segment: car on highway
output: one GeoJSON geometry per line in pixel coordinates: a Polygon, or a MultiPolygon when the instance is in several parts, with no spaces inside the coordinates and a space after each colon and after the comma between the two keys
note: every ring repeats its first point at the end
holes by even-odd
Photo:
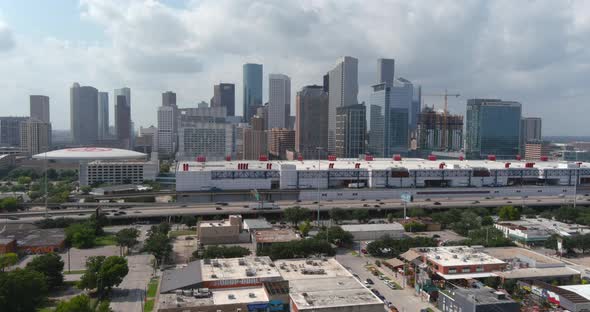
{"type": "Polygon", "coordinates": [[[513,202],[511,201],[507,201],[508,204],[511,204],[513,202]]]}
{"type": "Polygon", "coordinates": [[[369,278],[368,277],[365,281],[365,284],[368,285],[372,285],[375,283],[369,278]]]}
{"type": "Polygon", "coordinates": [[[135,211],[133,212],[135,213],[140,213],[142,212],[137,210],[135,211]]]}
{"type": "Polygon", "coordinates": [[[432,200],[430,198],[426,198],[425,201],[429,201],[428,202],[432,200]]]}
{"type": "Polygon", "coordinates": [[[222,210],[222,208],[220,207],[215,207],[216,210],[222,210]]]}
{"type": "Polygon", "coordinates": [[[19,220],[19,218],[15,216],[8,216],[7,219],[10,220],[19,220]]]}
{"type": "Polygon", "coordinates": [[[216,205],[224,206],[228,206],[228,203],[226,202],[217,202],[216,205]]]}
{"type": "Polygon", "coordinates": [[[369,204],[363,204],[363,207],[369,207],[369,204]]]}
{"type": "Polygon", "coordinates": [[[481,201],[476,200],[471,203],[473,204],[479,204],[480,202],[481,201]]]}
{"type": "Polygon", "coordinates": [[[435,205],[441,205],[441,203],[437,201],[437,202],[432,203],[435,205]]]}
{"type": "Polygon", "coordinates": [[[380,208],[380,205],[374,205],[374,208],[380,208]]]}

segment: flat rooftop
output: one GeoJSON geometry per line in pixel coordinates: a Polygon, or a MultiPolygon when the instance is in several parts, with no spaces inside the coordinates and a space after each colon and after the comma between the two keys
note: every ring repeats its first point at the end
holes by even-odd
{"type": "Polygon", "coordinates": [[[558,264],[565,265],[562,261],[543,255],[534,251],[523,248],[517,247],[498,247],[494,248],[485,248],[484,251],[491,256],[502,260],[507,262],[513,259],[525,257],[533,260],[538,263],[547,264],[552,264],[556,265],[558,264]]]}
{"type": "Polygon", "coordinates": [[[569,224],[559,221],[542,218],[525,218],[525,219],[514,221],[510,221],[510,223],[518,226],[543,228],[559,234],[565,236],[569,236],[579,234],[583,234],[590,233],[590,227],[585,225],[573,224],[569,224]]]}
{"type": "Polygon", "coordinates": [[[209,289],[211,295],[201,298],[197,298],[189,294],[185,295],[178,295],[174,293],[168,294],[159,294],[159,307],[163,309],[166,308],[184,308],[203,306],[216,306],[232,304],[248,304],[260,302],[268,302],[269,299],[263,287],[254,287],[252,288],[216,289],[209,289]]]}
{"type": "Polygon", "coordinates": [[[439,231],[417,232],[406,232],[405,235],[413,238],[422,237],[427,237],[431,238],[437,235],[439,240],[442,241],[460,241],[466,239],[466,237],[460,235],[452,231],[448,230],[443,230],[445,231],[439,231]]]}
{"type": "MultiPolygon", "coordinates": [[[[410,170],[420,170],[439,169],[439,164],[444,162],[447,170],[470,170],[474,168],[499,169],[504,171],[506,163],[510,163],[510,168],[520,169],[526,167],[526,163],[532,162],[523,160],[499,160],[495,161],[485,160],[438,160],[432,161],[419,158],[404,158],[400,161],[395,161],[390,158],[375,158],[371,161],[355,159],[337,159],[336,161],[322,160],[319,161],[319,169],[326,170],[329,166],[329,164],[333,164],[333,169],[348,169],[355,170],[355,164],[360,163],[360,169],[367,169],[384,170],[392,168],[404,168],[410,170]]],[[[318,170],[318,160],[289,161],[285,160],[279,161],[234,160],[232,161],[211,161],[207,162],[185,161],[180,162],[179,167],[183,164],[189,164],[189,171],[237,170],[238,164],[248,164],[248,170],[267,170],[266,164],[273,163],[272,170],[279,170],[281,165],[294,165],[297,170],[318,170]]],[[[560,169],[578,167],[576,162],[560,161],[535,161],[534,169],[560,169]]],[[[590,163],[583,162],[580,167],[583,168],[590,168],[590,163]]]]}
{"type": "Polygon", "coordinates": [[[349,232],[367,232],[390,231],[405,231],[403,226],[399,223],[395,222],[394,223],[376,224],[359,224],[341,225],[342,229],[349,232]]]}
{"type": "Polygon", "coordinates": [[[471,302],[478,304],[495,304],[512,303],[516,302],[502,292],[497,291],[491,288],[486,287],[477,289],[473,288],[459,288],[448,290],[442,291],[445,293],[449,293],[453,296],[458,295],[462,297],[471,302]]]}
{"type": "Polygon", "coordinates": [[[568,267],[551,267],[547,268],[520,268],[507,271],[495,272],[497,276],[508,279],[528,279],[541,278],[562,277],[566,277],[571,276],[580,275],[580,272],[568,267]]]}
{"type": "Polygon", "coordinates": [[[256,218],[258,219],[245,219],[243,220],[244,228],[246,228],[250,230],[265,229],[270,229],[272,228],[272,224],[270,224],[266,219],[260,218],[256,218]]]}
{"type": "Polygon", "coordinates": [[[574,285],[558,286],[559,288],[567,290],[575,293],[585,298],[586,299],[590,300],[590,285],[586,284],[580,284],[578,285],[574,285]]]}
{"type": "Polygon", "coordinates": [[[255,237],[256,243],[271,243],[288,242],[301,239],[295,232],[289,229],[271,229],[267,230],[257,230],[255,233],[255,237]]]}
{"type": "Polygon", "coordinates": [[[310,260],[305,259],[287,260],[280,260],[276,262],[278,268],[283,278],[289,281],[291,299],[297,306],[298,310],[310,310],[322,308],[333,308],[349,306],[376,305],[382,306],[383,302],[355,278],[338,262],[333,257],[328,259],[310,260]]]}
{"type": "Polygon", "coordinates": [[[33,227],[25,226],[21,228],[13,226],[5,226],[0,232],[0,239],[15,239],[18,246],[27,246],[31,247],[48,246],[60,245],[64,241],[66,237],[64,229],[40,229],[33,227]]]}
{"type": "Polygon", "coordinates": [[[228,227],[232,226],[229,221],[230,220],[220,220],[216,221],[203,221],[199,222],[198,226],[206,228],[207,227],[228,227]]]}
{"type": "Polygon", "coordinates": [[[251,278],[280,278],[281,276],[275,265],[269,257],[246,257],[242,258],[218,259],[205,260],[201,260],[201,273],[202,281],[233,280],[251,278]]]}
{"type": "Polygon", "coordinates": [[[444,246],[440,247],[417,248],[415,249],[423,254],[426,258],[443,266],[452,266],[475,265],[504,264],[505,262],[474,248],[465,246],[444,246]]]}

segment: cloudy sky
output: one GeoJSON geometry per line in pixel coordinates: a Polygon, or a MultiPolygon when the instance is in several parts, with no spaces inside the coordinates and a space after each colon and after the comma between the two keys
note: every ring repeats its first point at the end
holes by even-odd
{"type": "MultiPolygon", "coordinates": [[[[236,83],[236,111],[241,115],[242,95],[242,64],[246,62],[264,63],[265,94],[270,73],[284,73],[292,78],[293,104],[296,90],[307,84],[321,84],[322,75],[333,67],[339,56],[350,55],[359,58],[359,100],[368,102],[370,86],[375,80],[377,57],[396,58],[396,75],[423,85],[423,92],[437,94],[447,89],[462,96],[450,103],[451,111],[463,114],[467,97],[494,97],[522,102],[525,116],[539,116],[544,118],[544,135],[587,135],[590,110],[590,1],[463,1],[391,1],[304,0],[300,1],[220,0],[127,1],[123,0],[56,0],[52,1],[4,0],[0,2],[0,115],[28,115],[28,94],[44,94],[51,97],[51,115],[54,129],[69,129],[69,88],[74,81],[108,91],[124,86],[132,88],[132,116],[137,126],[155,124],[161,91],[171,90],[177,92],[179,106],[193,106],[201,100],[209,101],[213,92],[213,84],[221,81],[236,83]]],[[[441,106],[441,98],[426,97],[424,104],[441,106]]]]}

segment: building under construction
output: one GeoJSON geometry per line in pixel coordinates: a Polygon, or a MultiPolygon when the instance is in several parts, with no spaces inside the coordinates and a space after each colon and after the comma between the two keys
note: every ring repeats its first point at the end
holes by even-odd
{"type": "Polygon", "coordinates": [[[417,133],[417,138],[418,148],[422,150],[445,151],[458,151],[462,149],[463,145],[463,116],[459,115],[446,114],[446,117],[444,113],[435,111],[433,107],[426,106],[418,116],[417,133]]]}

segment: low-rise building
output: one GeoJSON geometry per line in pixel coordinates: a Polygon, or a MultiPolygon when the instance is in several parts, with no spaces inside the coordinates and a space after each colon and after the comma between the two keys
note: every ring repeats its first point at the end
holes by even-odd
{"type": "Polygon", "coordinates": [[[483,252],[481,248],[477,248],[464,246],[440,246],[442,247],[415,248],[422,256],[422,261],[429,267],[431,271],[448,280],[453,279],[458,279],[481,278],[496,275],[492,272],[501,271],[506,267],[506,262],[498,259],[483,252]]]}
{"type": "Polygon", "coordinates": [[[151,187],[147,186],[131,184],[123,184],[125,185],[106,186],[95,188],[91,190],[90,194],[97,196],[112,195],[116,194],[136,192],[145,192],[153,190],[151,187]]]}
{"type": "Polygon", "coordinates": [[[520,304],[512,299],[503,292],[496,291],[488,287],[476,289],[470,288],[457,288],[439,291],[438,304],[438,309],[444,312],[464,311],[481,312],[491,311],[504,312],[516,312],[520,311],[520,304]]]}
{"type": "Polygon", "coordinates": [[[301,237],[291,229],[270,229],[268,230],[261,230],[255,231],[252,237],[252,241],[254,246],[257,253],[262,249],[268,248],[277,243],[281,243],[288,242],[301,239],[301,237]]]}
{"type": "Polygon", "coordinates": [[[399,223],[393,222],[395,223],[379,224],[373,224],[369,225],[365,224],[361,224],[341,225],[342,229],[352,234],[355,241],[360,241],[375,240],[380,238],[384,236],[388,236],[392,238],[400,238],[404,235],[405,231],[403,226],[399,223]]]}
{"type": "Polygon", "coordinates": [[[5,170],[11,168],[15,163],[15,159],[14,155],[4,154],[0,154],[0,170],[5,170]]]}
{"type": "MultiPolygon", "coordinates": [[[[16,251],[27,254],[39,254],[62,251],[65,246],[65,239],[66,237],[64,229],[38,229],[33,227],[15,228],[9,227],[0,234],[0,239],[7,242],[12,241],[16,241],[16,251]]],[[[15,246],[11,243],[7,243],[6,248],[10,248],[14,250],[15,246]]]]}
{"type": "Polygon", "coordinates": [[[258,218],[254,219],[244,219],[243,222],[243,230],[254,233],[254,231],[261,230],[266,230],[271,229],[273,228],[272,224],[267,221],[266,219],[262,218],[258,218]]]}
{"type": "Polygon", "coordinates": [[[193,312],[246,311],[269,311],[269,298],[265,291],[264,287],[249,287],[247,288],[209,289],[208,288],[185,290],[170,294],[160,294],[158,302],[158,312],[193,312]]]}
{"type": "Polygon", "coordinates": [[[378,297],[365,287],[355,278],[339,263],[334,258],[313,260],[307,259],[285,260],[277,260],[276,264],[280,273],[284,279],[289,281],[290,311],[329,312],[350,312],[354,311],[373,312],[384,312],[384,304],[378,297]]]}
{"type": "Polygon", "coordinates": [[[501,222],[495,225],[496,228],[504,232],[505,236],[514,238],[515,240],[524,241],[528,240],[531,241],[540,240],[546,234],[540,233],[544,231],[549,233],[549,235],[556,234],[563,237],[575,236],[577,235],[590,233],[590,227],[585,225],[573,224],[569,224],[555,220],[553,220],[542,218],[522,218],[524,219],[507,222],[501,222]],[[509,227],[513,227],[515,229],[510,229],[509,227]]]}
{"type": "Polygon", "coordinates": [[[499,222],[493,226],[504,233],[504,236],[518,242],[528,246],[533,245],[541,244],[551,237],[553,233],[552,231],[541,226],[539,226],[533,223],[528,223],[520,222],[516,223],[512,222],[499,222]]]}
{"type": "Polygon", "coordinates": [[[13,238],[0,238],[0,254],[9,253],[15,253],[17,250],[17,244],[15,239],[13,238]]]}
{"type": "Polygon", "coordinates": [[[154,181],[159,171],[158,163],[153,161],[93,161],[89,162],[80,162],[80,173],[79,177],[81,185],[90,185],[103,183],[118,184],[140,184],[147,180],[154,181]]]}
{"type": "Polygon", "coordinates": [[[228,220],[214,221],[202,221],[197,224],[197,232],[199,240],[199,243],[206,245],[211,244],[219,244],[238,243],[240,239],[240,235],[242,228],[242,217],[239,215],[230,215],[228,220]]]}

